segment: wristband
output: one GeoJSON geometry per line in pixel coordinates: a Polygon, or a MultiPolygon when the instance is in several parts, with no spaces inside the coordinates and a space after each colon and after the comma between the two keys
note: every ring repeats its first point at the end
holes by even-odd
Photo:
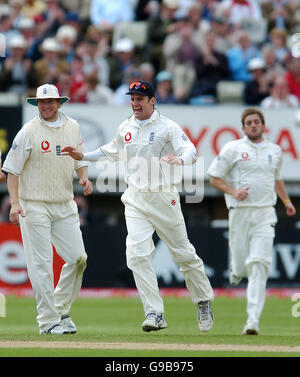
{"type": "Polygon", "coordinates": [[[284,202],[283,203],[284,205],[291,202],[291,200],[290,199],[286,199],[282,201],[284,202]]]}

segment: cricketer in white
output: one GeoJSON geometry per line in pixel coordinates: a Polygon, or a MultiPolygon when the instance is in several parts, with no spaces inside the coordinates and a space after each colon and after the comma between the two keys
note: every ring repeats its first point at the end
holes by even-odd
{"type": "Polygon", "coordinates": [[[80,128],[77,122],[58,111],[62,103],[67,102],[69,97],[60,97],[57,88],[52,85],[46,84],[38,87],[36,97],[26,99],[29,103],[38,107],[39,115],[24,125],[17,135],[3,165],[3,170],[8,173],[8,189],[11,202],[10,221],[16,225],[20,225],[28,272],[37,303],[37,320],[41,334],[54,334],[75,333],[77,329],[69,314],[72,304],[81,288],[83,273],[85,269],[87,257],[81,233],[77,206],[73,198],[73,182],[75,170],[86,195],[92,194],[92,185],[88,178],[88,163],[75,163],[61,156],[61,146],[68,142],[81,150],[85,150],[80,136],[80,128]],[[57,285],[54,291],[53,270],[53,255],[52,242],[57,252],[65,262],[57,285]]]}
{"type": "Polygon", "coordinates": [[[277,218],[274,206],[278,195],[285,206],[287,215],[291,216],[295,214],[295,209],[286,191],[285,186],[280,176],[280,170],[282,163],[282,153],[280,147],[264,139],[265,121],[263,113],[256,109],[248,108],[242,114],[242,128],[245,134],[244,138],[227,143],[209,167],[210,184],[218,190],[224,193],[227,207],[229,211],[229,243],[231,262],[230,283],[237,286],[244,276],[248,276],[247,295],[247,310],[248,318],[242,334],[257,335],[259,331],[259,320],[264,306],[266,285],[272,256],[273,241],[275,234],[275,226],[277,218]]]}
{"type": "Polygon", "coordinates": [[[125,208],[125,215],[128,234],[126,242],[126,255],[128,267],[132,270],[136,285],[141,298],[146,318],[142,325],[144,331],[154,331],[166,328],[167,324],[164,317],[164,304],[159,292],[157,278],[152,263],[152,255],[155,249],[152,237],[155,230],[168,247],[175,261],[180,267],[185,279],[186,285],[191,294],[192,300],[198,307],[199,327],[201,331],[209,331],[213,324],[213,316],[211,308],[211,302],[214,296],[212,288],[205,272],[203,262],[196,253],[194,248],[188,239],[186,228],[180,204],[180,198],[172,181],[172,176],[167,179],[164,174],[158,175],[149,175],[150,170],[163,171],[163,164],[171,164],[180,165],[195,162],[197,157],[195,147],[176,123],[163,116],[154,108],[155,102],[155,92],[148,82],[135,82],[130,85],[128,94],[131,95],[131,105],[134,114],[127,120],[121,123],[112,142],[93,152],[85,154],[69,146],[62,149],[63,152],[78,160],[96,161],[100,158],[107,158],[113,161],[117,161],[125,158],[125,178],[128,186],[121,198],[125,208]],[[141,163],[144,169],[140,169],[141,163]]]}

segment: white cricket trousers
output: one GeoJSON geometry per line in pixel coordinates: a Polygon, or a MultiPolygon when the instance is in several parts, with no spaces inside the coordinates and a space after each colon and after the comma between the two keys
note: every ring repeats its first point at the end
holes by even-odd
{"type": "Polygon", "coordinates": [[[66,203],[51,203],[27,201],[22,200],[20,203],[25,213],[25,218],[20,217],[20,224],[24,250],[27,264],[28,273],[34,292],[37,303],[37,321],[39,326],[42,330],[52,323],[56,322],[60,323],[61,316],[69,313],[72,304],[78,294],[81,287],[83,275],[86,265],[87,258],[81,233],[77,206],[74,200],[66,203]],[[52,242],[55,247],[57,253],[65,262],[62,269],[58,284],[54,290],[53,269],[53,253],[52,242]]]}
{"type": "Polygon", "coordinates": [[[196,253],[193,245],[189,242],[185,224],[181,209],[179,196],[177,192],[138,192],[128,188],[123,194],[121,199],[125,206],[125,215],[128,233],[126,241],[126,255],[128,268],[132,270],[135,281],[143,306],[145,315],[151,312],[164,313],[164,306],[162,298],[160,296],[156,274],[152,264],[152,255],[155,248],[152,237],[155,230],[160,238],[168,247],[175,261],[179,266],[184,276],[187,287],[191,294],[192,300],[195,303],[202,301],[212,300],[214,296],[212,288],[208,279],[205,273],[203,262],[196,253]]]}
{"type": "Polygon", "coordinates": [[[272,258],[273,242],[275,234],[275,225],[277,221],[276,211],[273,207],[247,207],[243,208],[236,208],[229,211],[229,242],[231,262],[231,269],[233,274],[239,277],[248,277],[247,294],[247,309],[248,319],[258,323],[264,306],[267,279],[269,274],[269,268],[272,258]]]}

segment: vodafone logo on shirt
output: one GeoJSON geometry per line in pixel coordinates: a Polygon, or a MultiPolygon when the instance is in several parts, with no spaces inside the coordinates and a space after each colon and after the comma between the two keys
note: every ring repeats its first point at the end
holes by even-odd
{"type": "Polygon", "coordinates": [[[126,143],[131,143],[132,139],[132,134],[129,132],[127,132],[124,137],[125,144],[126,143]]]}
{"type": "Polygon", "coordinates": [[[250,159],[248,153],[246,152],[242,152],[241,156],[243,160],[249,160],[250,159]]]}
{"type": "Polygon", "coordinates": [[[41,143],[42,154],[43,153],[51,152],[51,150],[49,150],[50,144],[48,141],[44,140],[41,143]]]}

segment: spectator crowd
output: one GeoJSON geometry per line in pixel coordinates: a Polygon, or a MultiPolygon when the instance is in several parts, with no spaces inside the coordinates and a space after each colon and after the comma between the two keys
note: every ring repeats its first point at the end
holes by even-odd
{"type": "Polygon", "coordinates": [[[47,82],[56,85],[61,95],[68,95],[73,103],[127,104],[129,99],[125,94],[130,82],[144,80],[152,83],[156,91],[158,104],[185,104],[218,103],[218,83],[226,81],[233,84],[237,82],[244,84],[240,100],[247,105],[260,105],[266,108],[295,107],[300,103],[300,57],[291,55],[291,37],[300,31],[300,0],[0,0],[0,35],[5,37],[6,50],[0,59],[0,93],[14,92],[19,95],[33,96],[37,87],[47,82]],[[141,29],[145,36],[145,42],[141,45],[141,29]],[[143,29],[133,28],[137,25],[143,29]]]}

